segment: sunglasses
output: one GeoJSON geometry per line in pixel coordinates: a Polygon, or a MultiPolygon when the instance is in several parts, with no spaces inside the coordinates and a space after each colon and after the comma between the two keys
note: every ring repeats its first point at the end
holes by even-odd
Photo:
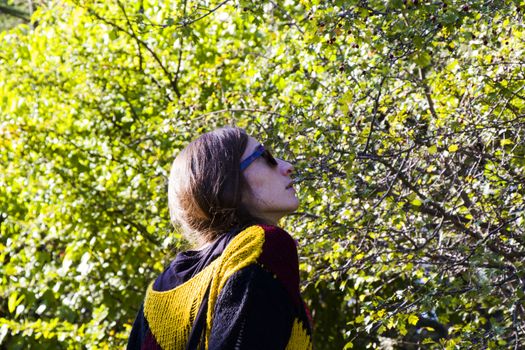
{"type": "Polygon", "coordinates": [[[273,167],[278,165],[276,164],[278,164],[276,160],[271,154],[268,150],[265,149],[263,145],[259,145],[255,151],[249,156],[244,160],[241,162],[240,167],[241,172],[245,169],[259,157],[263,157],[269,165],[273,167]]]}

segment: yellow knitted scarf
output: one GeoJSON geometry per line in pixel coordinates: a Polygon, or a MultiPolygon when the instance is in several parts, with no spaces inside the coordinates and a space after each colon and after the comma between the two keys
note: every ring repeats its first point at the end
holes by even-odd
{"type": "MultiPolygon", "coordinates": [[[[147,290],[144,305],[144,313],[152,333],[159,345],[166,350],[185,349],[193,324],[203,298],[209,285],[210,287],[206,320],[206,348],[208,348],[208,341],[212,327],[214,306],[221,290],[230,277],[236,272],[256,262],[261,253],[265,238],[265,230],[259,226],[251,226],[235,236],[225,249],[221,256],[192,278],[176,288],[163,292],[153,290],[153,283],[150,284],[147,290]]],[[[287,350],[312,349],[311,339],[302,326],[300,320],[295,320],[287,350]]]]}

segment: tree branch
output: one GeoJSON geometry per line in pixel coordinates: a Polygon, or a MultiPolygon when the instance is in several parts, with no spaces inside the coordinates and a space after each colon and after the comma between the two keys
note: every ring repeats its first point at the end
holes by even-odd
{"type": "MultiPolygon", "coordinates": [[[[167,77],[170,83],[171,88],[172,88],[179,99],[181,95],[177,86],[176,81],[173,76],[162,62],[159,56],[142,40],[132,31],[131,33],[119,25],[103,17],[91,8],[87,8],[88,12],[96,18],[122,32],[133,38],[145,48],[151,55],[163,71],[167,77]]],[[[171,102],[171,99],[168,95],[167,97],[171,102]]],[[[77,4],[78,6],[82,6],[81,4],[77,4]]]]}
{"type": "Polygon", "coordinates": [[[30,14],[12,7],[4,5],[0,5],[0,13],[1,13],[15,17],[23,20],[23,21],[27,23],[30,21],[29,16],[30,18],[30,14]]]}
{"type": "Polygon", "coordinates": [[[214,8],[209,11],[203,15],[200,16],[194,19],[190,20],[183,19],[181,25],[183,27],[188,26],[210,15],[215,12],[221,7],[230,1],[231,0],[224,0],[224,1],[220,3],[214,8]]]}
{"type": "Polygon", "coordinates": [[[420,81],[423,87],[425,96],[429,105],[429,107],[432,117],[436,120],[438,120],[438,117],[434,107],[434,104],[431,96],[431,92],[429,87],[425,80],[425,73],[423,69],[419,68],[419,73],[420,81]]]}
{"type": "Polygon", "coordinates": [[[372,115],[373,113],[373,117],[371,122],[370,131],[368,135],[364,151],[360,153],[360,155],[364,155],[368,154],[369,147],[370,145],[371,137],[373,133],[379,105],[379,101],[381,97],[383,84],[388,76],[384,75],[381,80],[380,84],[379,85],[379,90],[374,100],[374,105],[372,115]]]}

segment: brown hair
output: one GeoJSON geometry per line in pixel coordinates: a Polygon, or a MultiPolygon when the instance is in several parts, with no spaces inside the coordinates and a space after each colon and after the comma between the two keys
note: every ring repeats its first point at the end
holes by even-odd
{"type": "Polygon", "coordinates": [[[240,161],[248,142],[248,136],[243,129],[232,127],[225,127],[202,135],[192,142],[178,154],[172,165],[168,187],[168,201],[171,219],[175,227],[181,229],[186,238],[195,243],[202,244],[213,241],[219,236],[236,227],[241,228],[257,221],[241,203],[242,192],[248,188],[247,184],[240,170],[240,161]]]}

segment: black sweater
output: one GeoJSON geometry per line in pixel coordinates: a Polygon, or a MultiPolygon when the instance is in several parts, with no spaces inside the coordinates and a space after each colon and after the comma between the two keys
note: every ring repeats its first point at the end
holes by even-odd
{"type": "Polygon", "coordinates": [[[274,226],[257,225],[240,232],[231,232],[222,236],[212,245],[201,251],[189,251],[178,254],[176,258],[148,289],[145,301],[138,314],[132,329],[128,344],[129,349],[311,349],[311,323],[306,309],[299,293],[299,277],[297,251],[295,242],[286,231],[274,226]]]}

